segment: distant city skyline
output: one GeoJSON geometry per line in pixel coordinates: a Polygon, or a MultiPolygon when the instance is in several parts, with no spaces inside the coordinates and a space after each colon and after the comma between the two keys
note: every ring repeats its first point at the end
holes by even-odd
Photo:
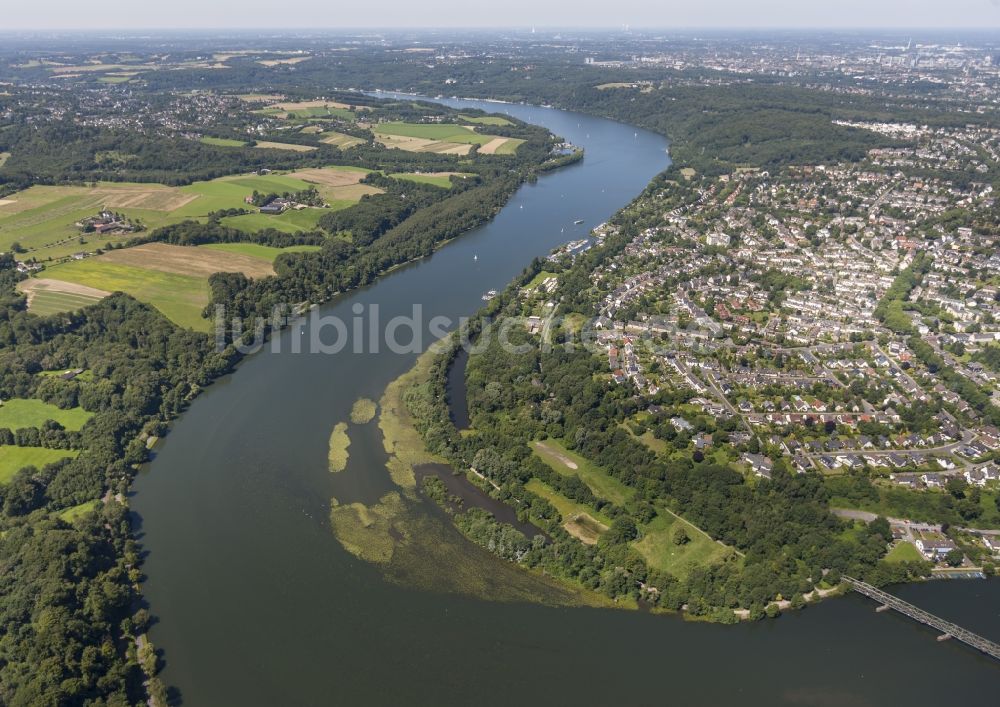
{"type": "Polygon", "coordinates": [[[178,0],[156,4],[124,0],[91,0],[85,4],[70,0],[39,0],[28,3],[12,3],[3,14],[0,30],[175,29],[258,29],[443,28],[466,27],[501,28],[529,27],[631,28],[722,29],[809,28],[845,29],[850,28],[886,29],[905,28],[990,29],[1000,27],[1000,0],[953,0],[947,3],[915,3],[911,0],[843,0],[819,4],[763,0],[752,1],[724,0],[697,5],[687,2],[654,2],[650,0],[621,0],[611,3],[583,0],[573,3],[532,0],[509,0],[484,6],[453,0],[386,0],[371,4],[328,3],[323,0],[301,0],[285,7],[263,0],[178,0]]]}

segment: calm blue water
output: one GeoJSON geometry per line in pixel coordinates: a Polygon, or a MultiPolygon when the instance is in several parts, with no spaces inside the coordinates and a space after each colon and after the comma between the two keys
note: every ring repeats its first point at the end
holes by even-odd
{"type": "MultiPolygon", "coordinates": [[[[384,456],[374,424],[352,431],[350,482],[336,480],[327,470],[327,437],[358,397],[379,398],[387,383],[412,366],[416,354],[291,354],[292,329],[280,338],[284,353],[260,352],[196,400],[134,485],[133,503],[146,556],[144,593],[160,621],[150,634],[168,662],[163,677],[191,705],[478,705],[602,703],[649,705],[934,705],[991,701],[1000,673],[996,665],[957,644],[937,644],[930,632],[893,615],[874,615],[873,605],[857,596],[831,602],[773,622],[734,627],[694,624],[630,612],[501,604],[385,584],[377,572],[345,552],[331,534],[328,519],[330,496],[371,499],[385,489],[384,456]]],[[[614,122],[551,109],[449,100],[449,105],[483,107],[540,124],[588,150],[584,162],[525,185],[492,223],[451,243],[427,260],[396,270],[372,286],[340,298],[322,310],[350,320],[354,304],[379,305],[382,321],[421,305],[426,315],[471,316],[486,289],[500,289],[532,259],[582,234],[632,200],[668,162],[664,138],[614,122]]],[[[943,582],[903,589],[906,597],[994,638],[1000,638],[1000,582],[943,582]]]]}

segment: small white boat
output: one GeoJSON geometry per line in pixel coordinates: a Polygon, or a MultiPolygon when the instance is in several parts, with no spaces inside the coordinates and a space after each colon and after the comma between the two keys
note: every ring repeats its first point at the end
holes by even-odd
{"type": "Polygon", "coordinates": [[[584,220],[582,219],[578,219],[574,221],[575,226],[576,225],[580,225],[584,223],[584,220]]]}
{"type": "Polygon", "coordinates": [[[476,261],[478,260],[478,255],[474,255],[474,256],[473,260],[476,261]]]}

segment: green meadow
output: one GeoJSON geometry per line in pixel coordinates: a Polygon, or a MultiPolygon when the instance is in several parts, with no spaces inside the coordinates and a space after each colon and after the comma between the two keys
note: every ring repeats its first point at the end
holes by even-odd
{"type": "Polygon", "coordinates": [[[460,115],[459,117],[466,122],[480,125],[503,126],[510,126],[514,124],[511,121],[505,118],[497,116],[478,116],[460,115]]]}
{"type": "Polygon", "coordinates": [[[244,147],[247,143],[243,141],[232,139],[212,137],[210,136],[205,136],[200,138],[200,142],[210,145],[224,147],[244,147]]]}
{"type": "Polygon", "coordinates": [[[55,265],[45,270],[45,277],[71,282],[111,291],[121,291],[153,306],[178,325],[206,332],[210,329],[210,322],[201,316],[202,311],[208,303],[210,293],[207,279],[114,263],[95,258],[55,265]]]}
{"type": "Polygon", "coordinates": [[[449,189],[453,186],[450,176],[445,176],[409,173],[393,173],[388,175],[391,178],[436,186],[443,188],[449,189]]]}
{"type": "Polygon", "coordinates": [[[477,133],[463,126],[454,124],[425,124],[398,122],[381,123],[374,127],[375,132],[406,137],[411,137],[455,143],[485,144],[498,137],[477,133]]]}
{"type": "Polygon", "coordinates": [[[550,439],[540,442],[532,442],[531,446],[535,454],[556,472],[565,476],[577,476],[587,485],[596,496],[620,506],[634,495],[635,491],[609,475],[607,471],[569,450],[561,442],[550,439]]]}
{"type": "Polygon", "coordinates": [[[79,453],[74,450],[63,450],[34,447],[5,446],[0,446],[0,484],[8,483],[16,474],[21,469],[27,466],[33,466],[40,469],[47,465],[65,458],[74,457],[79,453]]]}
{"type": "Polygon", "coordinates": [[[39,427],[48,420],[54,420],[68,430],[79,430],[93,414],[79,407],[68,409],[63,409],[36,399],[17,399],[5,400],[0,407],[0,427],[15,430],[20,428],[39,427]]]}
{"type": "Polygon", "coordinates": [[[903,541],[896,544],[885,556],[884,560],[891,563],[914,562],[918,562],[926,560],[925,559],[914,544],[903,541]]]}
{"type": "Polygon", "coordinates": [[[250,243],[222,243],[218,244],[209,244],[198,247],[255,257],[272,263],[281,253],[314,252],[320,250],[322,246],[303,245],[280,248],[250,243]]]}
{"type": "Polygon", "coordinates": [[[704,534],[693,525],[659,507],[657,517],[640,529],[640,538],[632,544],[651,566],[670,573],[682,580],[695,568],[720,562],[733,553],[732,549],[720,544],[704,534]],[[684,528],[688,540],[680,545],[676,542],[675,535],[680,527],[684,528]]]}
{"type": "Polygon", "coordinates": [[[95,499],[69,508],[64,510],[58,514],[59,518],[67,522],[71,523],[90,512],[95,511],[100,507],[102,501],[95,499]]]}

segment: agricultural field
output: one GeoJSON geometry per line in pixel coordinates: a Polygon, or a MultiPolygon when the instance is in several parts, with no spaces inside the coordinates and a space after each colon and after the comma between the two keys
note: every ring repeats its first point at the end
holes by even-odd
{"type": "Polygon", "coordinates": [[[242,147],[248,144],[244,141],[237,140],[233,139],[221,138],[206,136],[200,138],[200,142],[210,145],[224,147],[242,147]]]}
{"type": "Polygon", "coordinates": [[[510,120],[497,116],[478,116],[460,115],[459,117],[466,122],[480,125],[503,126],[510,126],[514,124],[510,120]]]}
{"type": "Polygon", "coordinates": [[[17,398],[4,401],[0,408],[0,427],[15,430],[20,428],[39,427],[49,420],[54,420],[68,430],[80,430],[93,414],[80,408],[63,409],[36,399],[25,399],[17,398]]]}
{"type": "Polygon", "coordinates": [[[208,249],[153,243],[130,248],[111,251],[103,255],[52,266],[44,271],[46,278],[108,291],[121,291],[151,305],[179,325],[207,332],[211,323],[200,315],[209,300],[208,278],[215,272],[241,272],[251,277],[264,277],[274,273],[271,262],[245,254],[208,249]]]}
{"type": "MultiPolygon", "coordinates": [[[[378,192],[375,188],[357,183],[369,172],[359,168],[332,167],[302,170],[291,175],[235,175],[178,187],[155,184],[121,183],[99,183],[95,186],[34,186],[0,200],[0,250],[8,250],[17,242],[24,250],[23,258],[35,258],[40,261],[57,260],[81,251],[92,251],[109,243],[119,243],[130,239],[132,234],[112,235],[84,234],[73,224],[106,208],[122,213],[126,218],[140,222],[150,230],[187,219],[201,218],[214,211],[245,207],[244,199],[255,190],[264,193],[297,192],[314,185],[333,207],[353,204],[365,194],[378,192]]],[[[303,216],[289,216],[287,220],[292,223],[286,230],[296,232],[313,228],[321,213],[310,209],[310,214],[303,216]]],[[[265,225],[281,228],[280,222],[265,225]]]]}
{"type": "Polygon", "coordinates": [[[310,152],[319,149],[315,146],[298,144],[267,141],[257,141],[254,146],[259,149],[268,149],[285,150],[299,152],[310,152]]]}
{"type": "Polygon", "coordinates": [[[339,148],[345,150],[358,145],[364,144],[365,141],[360,138],[334,131],[322,132],[320,141],[325,144],[331,145],[339,148]]]}
{"type": "Polygon", "coordinates": [[[347,120],[353,120],[357,117],[347,104],[331,101],[318,101],[308,101],[276,103],[256,112],[280,119],[308,119],[339,118],[347,120]]]}
{"type": "Polygon", "coordinates": [[[451,176],[466,177],[470,175],[458,172],[428,172],[426,173],[397,173],[389,174],[388,176],[395,179],[410,181],[418,183],[428,184],[449,189],[453,186],[451,176]]]}
{"type": "Polygon", "coordinates": [[[282,253],[315,252],[321,250],[320,246],[303,245],[280,248],[250,243],[221,243],[198,246],[206,249],[238,254],[259,259],[271,263],[282,253]]]}
{"type": "Polygon", "coordinates": [[[294,57],[278,59],[263,60],[259,60],[256,62],[266,67],[272,67],[282,65],[292,65],[303,62],[311,58],[310,56],[301,56],[297,57],[294,57]]]}
{"type": "Polygon", "coordinates": [[[130,248],[114,250],[90,260],[182,275],[207,278],[216,272],[240,272],[252,278],[262,278],[275,274],[271,264],[258,258],[238,253],[159,243],[150,243],[130,248]]]}
{"type": "Polygon", "coordinates": [[[524,486],[528,490],[545,499],[555,507],[562,517],[564,530],[586,544],[596,544],[600,536],[610,527],[611,521],[591,508],[568,498],[538,479],[532,479],[524,486]]]}
{"type": "Polygon", "coordinates": [[[17,290],[27,296],[28,310],[42,316],[82,309],[99,301],[111,293],[107,291],[73,283],[45,278],[29,278],[18,283],[17,290]]]}
{"type": "Polygon", "coordinates": [[[416,152],[464,155],[470,153],[472,145],[479,145],[481,154],[513,154],[524,141],[513,138],[508,138],[474,132],[473,127],[454,124],[427,124],[396,122],[377,124],[373,129],[378,140],[387,147],[416,152]]]}
{"type": "Polygon", "coordinates": [[[650,566],[670,573],[682,580],[695,568],[720,562],[733,553],[732,549],[720,544],[686,521],[660,508],[657,517],[640,529],[641,538],[632,544],[650,566]],[[682,527],[687,540],[679,543],[676,535],[682,527]]]}
{"type": "Polygon", "coordinates": [[[0,152],[0,168],[2,168],[9,158],[11,153],[7,152],[0,152]]]}
{"type": "Polygon", "coordinates": [[[207,277],[184,275],[105,261],[101,256],[52,266],[45,271],[46,277],[92,287],[124,292],[154,307],[178,325],[207,332],[211,323],[200,315],[208,303],[210,294],[207,277]]]}
{"type": "Polygon", "coordinates": [[[609,475],[606,471],[584,458],[568,450],[559,442],[548,438],[548,440],[530,443],[534,453],[556,472],[565,476],[576,476],[582,480],[597,497],[621,506],[634,495],[634,491],[609,475]]]}
{"type": "Polygon", "coordinates": [[[74,450],[52,449],[37,447],[6,446],[0,446],[0,484],[8,483],[16,474],[19,470],[27,466],[33,466],[40,469],[47,465],[58,461],[62,459],[77,456],[78,452],[74,450]]]}

